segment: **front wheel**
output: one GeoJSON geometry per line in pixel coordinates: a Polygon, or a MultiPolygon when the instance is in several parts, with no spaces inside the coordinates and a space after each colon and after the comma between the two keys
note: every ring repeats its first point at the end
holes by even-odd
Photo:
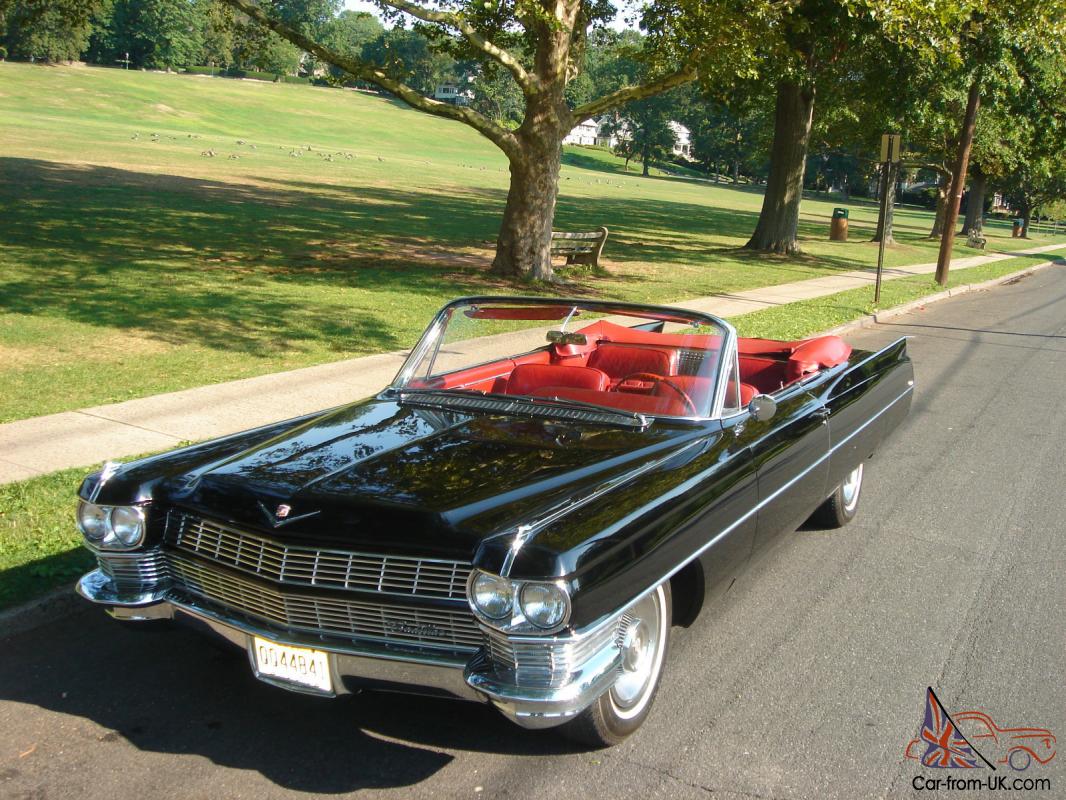
{"type": "Polygon", "coordinates": [[[614,685],[585,710],[559,729],[564,735],[577,742],[599,748],[618,744],[638,729],[648,715],[658,688],[667,651],[671,619],[671,595],[669,582],[665,582],[625,612],[622,625],[622,666],[614,685]]]}
{"type": "Polygon", "coordinates": [[[862,486],[864,470],[864,464],[860,463],[853,471],[849,473],[834,491],[812,515],[812,521],[822,527],[831,528],[839,528],[849,523],[856,515],[862,486]]]}

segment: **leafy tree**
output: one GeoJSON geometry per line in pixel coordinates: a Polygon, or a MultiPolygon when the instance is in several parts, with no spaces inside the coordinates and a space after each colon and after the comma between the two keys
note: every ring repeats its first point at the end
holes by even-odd
{"type": "Polygon", "coordinates": [[[797,230],[805,167],[811,140],[816,95],[829,108],[850,102],[849,90],[871,73],[882,72],[884,64],[877,56],[886,42],[921,51],[953,48],[952,29],[960,14],[960,5],[952,0],[847,0],[799,0],[785,4],[766,0],[726,0],[707,4],[698,0],[653,0],[644,18],[657,35],[698,54],[702,83],[711,92],[736,88],[729,80],[715,81],[705,59],[719,64],[722,47],[732,48],[733,56],[726,62],[740,77],[755,78],[774,87],[774,122],[768,182],[758,223],[747,248],[785,254],[798,253],[797,230]]]}
{"type": "Polygon", "coordinates": [[[344,10],[327,25],[323,38],[324,44],[336,52],[347,57],[361,57],[365,47],[381,37],[385,31],[379,19],[375,16],[366,12],[344,10]]]}
{"type": "Polygon", "coordinates": [[[691,131],[694,158],[713,174],[716,182],[723,173],[730,174],[733,183],[738,185],[742,174],[752,177],[761,177],[765,175],[769,127],[757,86],[752,86],[750,90],[740,92],[724,101],[698,98],[691,102],[681,120],[691,131]]]}
{"type": "Polygon", "coordinates": [[[11,2],[0,1],[0,44],[11,57],[55,61],[77,60],[88,46],[94,18],[105,6],[104,0],[15,0],[11,2]]]}
{"type": "Polygon", "coordinates": [[[628,160],[639,158],[642,163],[642,176],[650,176],[650,168],[655,163],[661,163],[670,159],[678,138],[670,125],[673,107],[671,92],[630,104],[618,117],[614,127],[620,141],[617,151],[628,160]]]}
{"type": "Polygon", "coordinates": [[[212,66],[227,66],[233,63],[236,44],[236,23],[233,9],[215,0],[195,0],[196,16],[200,20],[202,48],[197,62],[212,66]]]}
{"type": "Polygon", "coordinates": [[[471,108],[436,101],[409,83],[404,76],[367,58],[338,53],[319,37],[308,35],[284,20],[279,0],[225,0],[248,16],[278,33],[306,51],[360,79],[374,83],[419,110],[469,125],[494,143],[509,159],[511,180],[493,263],[494,272],[546,280],[553,278],[549,250],[557,194],[562,140],[578,122],[606,113],[629,102],[649,97],[696,78],[696,67],[680,58],[666,58],[653,64],[652,78],[639,85],[629,85],[573,107],[567,102],[566,89],[583,69],[590,32],[613,17],[616,9],[606,0],[516,0],[506,3],[487,3],[476,0],[455,0],[439,3],[428,0],[378,0],[383,7],[414,19],[434,44],[457,60],[476,63],[486,70],[504,70],[522,92],[523,111],[521,125],[512,129],[471,108]]]}
{"type": "Polygon", "coordinates": [[[99,30],[94,35],[94,41],[91,49],[94,60],[112,65],[127,52],[134,67],[167,68],[192,64],[200,60],[203,30],[196,6],[189,0],[115,0],[111,13],[99,30]]]}
{"type": "Polygon", "coordinates": [[[362,58],[371,63],[398,82],[402,81],[415,91],[423,95],[431,95],[444,79],[454,72],[455,62],[446,54],[434,49],[430,41],[419,31],[394,27],[363,47],[362,58]]]}

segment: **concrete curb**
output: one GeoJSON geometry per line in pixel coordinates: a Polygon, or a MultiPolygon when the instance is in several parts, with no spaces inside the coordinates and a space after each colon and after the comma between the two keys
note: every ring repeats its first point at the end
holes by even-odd
{"type": "Polygon", "coordinates": [[[969,293],[994,287],[1053,266],[1066,265],[1066,258],[1050,260],[995,278],[983,282],[958,286],[902,304],[870,314],[864,315],[859,318],[814,335],[840,335],[856,329],[868,328],[874,325],[900,316],[933,303],[969,293]]]}
{"type": "MultiPolygon", "coordinates": [[[[0,612],[0,640],[49,623],[76,611],[79,606],[86,606],[75,592],[72,585],[66,585],[30,602],[0,612]]],[[[838,335],[856,329],[866,328],[883,321],[897,317],[932,303],[1010,282],[1015,279],[1053,266],[1066,264],[1066,258],[1052,260],[976,284],[966,284],[868,315],[815,335],[838,335]]]]}
{"type": "Polygon", "coordinates": [[[74,590],[74,584],[70,583],[57,588],[40,597],[17,606],[0,611],[0,641],[53,622],[82,610],[87,610],[90,604],[81,599],[74,590]]]}

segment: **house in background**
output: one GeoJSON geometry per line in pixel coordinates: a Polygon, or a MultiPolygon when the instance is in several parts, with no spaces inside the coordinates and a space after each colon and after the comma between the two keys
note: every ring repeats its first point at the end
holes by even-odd
{"type": "Polygon", "coordinates": [[[581,145],[588,146],[596,146],[601,144],[600,129],[601,125],[598,119],[589,119],[575,126],[563,139],[563,144],[581,145]]]}
{"type": "Polygon", "coordinates": [[[438,86],[433,93],[433,98],[436,100],[459,106],[467,106],[473,101],[473,91],[468,88],[462,88],[456,83],[446,83],[438,86]]]}
{"type": "MultiPolygon", "coordinates": [[[[595,119],[587,120],[574,127],[563,140],[563,144],[606,147],[614,149],[624,140],[628,138],[628,129],[624,120],[619,122],[606,116],[595,119]]],[[[675,136],[676,141],[672,151],[675,156],[690,158],[692,153],[691,135],[689,129],[677,122],[669,121],[669,125],[675,136]]]]}
{"type": "Polygon", "coordinates": [[[687,159],[691,157],[692,152],[691,135],[690,130],[683,125],[674,121],[670,121],[668,125],[673,132],[676,140],[672,150],[674,155],[683,157],[687,159]]]}

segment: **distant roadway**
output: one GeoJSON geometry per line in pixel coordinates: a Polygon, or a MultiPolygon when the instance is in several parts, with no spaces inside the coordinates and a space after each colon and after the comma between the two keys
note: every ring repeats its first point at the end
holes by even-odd
{"type": "MultiPolygon", "coordinates": [[[[935,796],[913,789],[915,779],[947,776],[903,757],[906,744],[920,732],[926,687],[934,686],[949,712],[981,709],[1002,725],[1047,727],[1066,742],[1066,307],[1066,268],[1052,267],[1010,285],[949,300],[846,338],[869,349],[908,334],[918,382],[912,416],[868,466],[858,518],[842,531],[801,530],[790,534],[691,629],[675,629],[663,685],[650,719],[638,734],[613,751],[579,752],[552,733],[520,731],[485,706],[370,693],[331,702],[292,694],[256,682],[242,657],[230,658],[188,632],[133,631],[89,608],[57,623],[0,641],[0,797],[21,799],[270,798],[364,794],[375,797],[497,797],[602,800],[613,797],[840,798],[935,796]]],[[[1066,797],[1066,753],[1044,766],[1006,775],[1052,778],[1052,791],[1007,793],[1016,797],[1066,797]]]]}

